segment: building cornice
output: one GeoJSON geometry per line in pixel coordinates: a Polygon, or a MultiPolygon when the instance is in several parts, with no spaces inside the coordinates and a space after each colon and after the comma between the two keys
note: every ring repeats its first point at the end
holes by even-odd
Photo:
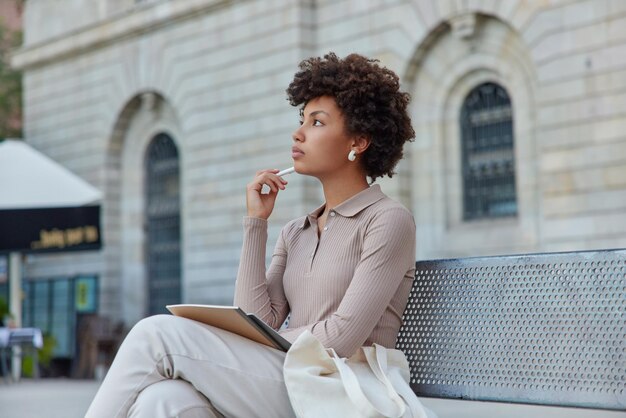
{"type": "Polygon", "coordinates": [[[92,51],[125,38],[130,38],[151,32],[176,21],[184,20],[231,3],[235,0],[177,0],[137,6],[129,10],[93,24],[32,45],[26,46],[17,50],[12,54],[11,64],[15,69],[25,70],[76,55],[88,50],[92,51]]]}

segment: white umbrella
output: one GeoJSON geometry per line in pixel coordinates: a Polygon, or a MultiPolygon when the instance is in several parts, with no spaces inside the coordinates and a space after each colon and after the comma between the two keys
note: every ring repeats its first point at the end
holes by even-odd
{"type": "Polygon", "coordinates": [[[96,203],[102,198],[102,193],[82,179],[51,159],[20,140],[5,140],[0,143],[0,209],[45,208],[79,206],[96,203]]]}

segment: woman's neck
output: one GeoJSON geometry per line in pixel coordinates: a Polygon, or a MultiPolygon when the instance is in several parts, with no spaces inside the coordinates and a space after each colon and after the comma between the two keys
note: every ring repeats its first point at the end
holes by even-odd
{"type": "Polygon", "coordinates": [[[358,193],[368,188],[369,185],[365,176],[361,177],[357,176],[337,176],[331,179],[326,179],[322,180],[322,183],[326,205],[324,212],[327,213],[332,208],[334,208],[358,193]]]}

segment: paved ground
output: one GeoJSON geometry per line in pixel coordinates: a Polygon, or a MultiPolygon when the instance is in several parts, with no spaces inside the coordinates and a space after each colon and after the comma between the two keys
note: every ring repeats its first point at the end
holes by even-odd
{"type": "Polygon", "coordinates": [[[99,382],[87,380],[51,379],[41,379],[37,381],[31,380],[22,380],[17,383],[6,384],[0,380],[0,418],[82,418],[99,386],[99,382]]]}
{"type": "MultiPolygon", "coordinates": [[[[0,418],[82,418],[90,402],[99,387],[99,382],[95,381],[58,379],[42,379],[37,381],[29,380],[8,384],[0,382],[0,418]]],[[[423,404],[436,412],[440,418],[605,418],[626,418],[626,412],[596,411],[568,408],[541,407],[530,405],[515,405],[499,403],[456,401],[422,398],[423,404]]]]}

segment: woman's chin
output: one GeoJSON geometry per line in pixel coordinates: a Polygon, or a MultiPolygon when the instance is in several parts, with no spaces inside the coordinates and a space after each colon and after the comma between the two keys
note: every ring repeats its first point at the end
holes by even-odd
{"type": "Polygon", "coordinates": [[[299,174],[319,178],[320,172],[314,169],[303,162],[298,160],[294,160],[294,171],[299,174]]]}
{"type": "Polygon", "coordinates": [[[311,176],[313,175],[305,166],[294,161],[294,172],[300,175],[304,175],[311,176]]]}
{"type": "Polygon", "coordinates": [[[294,159],[293,162],[294,171],[299,174],[305,174],[305,170],[306,171],[302,164],[298,160],[294,159]]]}

